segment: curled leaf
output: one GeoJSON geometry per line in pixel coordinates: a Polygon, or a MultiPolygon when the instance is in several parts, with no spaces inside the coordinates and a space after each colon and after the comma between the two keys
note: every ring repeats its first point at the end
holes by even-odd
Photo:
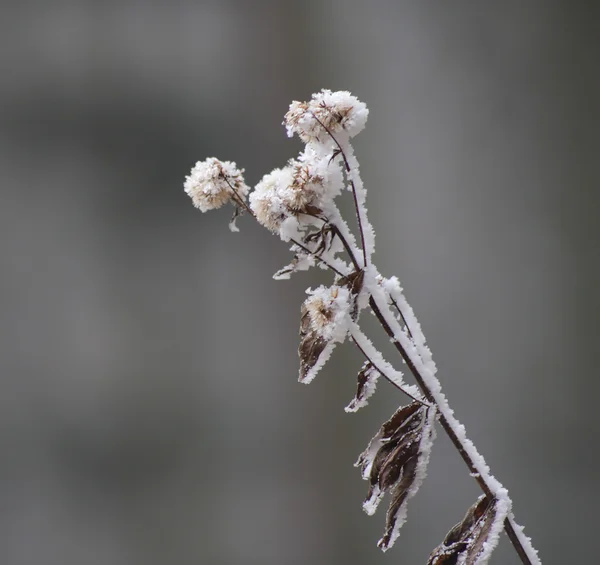
{"type": "Polygon", "coordinates": [[[374,394],[377,380],[381,374],[380,371],[376,369],[370,361],[366,361],[361,368],[357,376],[357,389],[356,394],[352,401],[346,406],[345,411],[348,412],[355,412],[368,404],[368,399],[374,394]]]}
{"type": "Polygon", "coordinates": [[[401,408],[386,422],[382,426],[367,448],[361,455],[356,465],[362,468],[362,477],[370,482],[369,491],[362,508],[369,514],[373,514],[386,492],[391,492],[391,501],[386,516],[386,529],[384,535],[377,545],[385,551],[393,545],[406,518],[406,501],[416,494],[425,476],[432,442],[434,435],[434,426],[436,411],[435,406],[426,406],[416,401],[401,408]]]}
{"type": "Polygon", "coordinates": [[[464,518],[449,531],[444,540],[430,555],[427,565],[453,565],[459,563],[463,565],[484,565],[488,560],[498,541],[499,533],[508,512],[508,505],[505,500],[490,499],[483,494],[468,510],[464,518]]]}
{"type": "Polygon", "coordinates": [[[396,526],[400,520],[404,521],[406,517],[406,509],[404,505],[410,492],[410,489],[415,481],[418,459],[417,455],[409,458],[403,467],[403,471],[401,479],[392,490],[392,498],[386,516],[386,528],[383,537],[378,541],[378,546],[385,551],[390,547],[397,536],[394,536],[397,530],[396,526]],[[399,514],[402,510],[402,515],[399,514]]]}

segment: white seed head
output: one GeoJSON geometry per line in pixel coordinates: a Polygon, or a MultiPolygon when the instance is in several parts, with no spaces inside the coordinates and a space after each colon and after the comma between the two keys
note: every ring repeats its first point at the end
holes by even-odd
{"type": "Polygon", "coordinates": [[[238,169],[234,162],[226,161],[221,161],[215,158],[208,158],[204,161],[199,161],[192,169],[190,175],[185,178],[184,190],[192,199],[194,205],[203,212],[219,208],[230,201],[237,202],[241,199],[245,199],[249,191],[249,187],[245,183],[243,176],[243,169],[238,169]]]}
{"type": "Polygon", "coordinates": [[[313,95],[310,102],[293,102],[284,118],[284,124],[290,137],[295,133],[306,143],[312,142],[323,143],[330,141],[329,133],[334,135],[344,133],[349,137],[353,137],[364,129],[368,115],[368,110],[365,104],[346,91],[333,92],[325,89],[313,95]]]}

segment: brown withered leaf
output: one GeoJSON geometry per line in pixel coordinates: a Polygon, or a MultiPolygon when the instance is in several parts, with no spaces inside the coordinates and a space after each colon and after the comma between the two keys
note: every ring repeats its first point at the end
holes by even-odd
{"type": "MultiPolygon", "coordinates": [[[[315,365],[329,343],[312,327],[311,313],[305,303],[302,303],[299,335],[301,339],[298,351],[300,361],[299,380],[304,383],[309,372],[315,365]]],[[[324,307],[318,313],[321,319],[321,323],[324,323],[331,319],[331,312],[324,307]]],[[[316,315],[313,309],[312,316],[316,315]]]]}
{"type": "Polygon", "coordinates": [[[387,456],[380,469],[379,474],[379,488],[383,491],[389,489],[399,480],[402,473],[409,460],[415,457],[418,453],[420,434],[414,431],[409,433],[401,439],[387,456]]]}
{"type": "MultiPolygon", "coordinates": [[[[413,401],[411,404],[400,408],[382,425],[377,433],[370,442],[367,448],[359,457],[356,466],[361,467],[365,471],[372,461],[381,460],[376,471],[377,477],[380,467],[384,460],[383,454],[387,448],[390,452],[394,446],[393,444],[385,448],[381,454],[379,453],[390,441],[395,434],[399,432],[401,436],[404,432],[417,427],[420,422],[420,418],[416,417],[423,405],[413,401]],[[375,448],[377,453],[372,453],[375,448]]],[[[374,462],[369,479],[373,476],[374,462]]],[[[377,478],[374,482],[378,482],[377,478]]]]}
{"type": "Polygon", "coordinates": [[[311,333],[307,335],[301,340],[298,351],[300,358],[300,368],[299,377],[301,381],[305,379],[309,371],[316,363],[328,343],[322,338],[311,333]]]}
{"type": "Polygon", "coordinates": [[[484,548],[484,544],[488,538],[496,516],[497,501],[488,499],[484,494],[469,508],[462,521],[457,524],[449,531],[444,540],[430,555],[427,565],[455,565],[460,557],[465,565],[476,565],[484,548]]]}
{"type": "Polygon", "coordinates": [[[357,295],[362,289],[364,281],[364,270],[361,269],[353,272],[348,275],[341,278],[339,282],[340,286],[346,286],[350,290],[351,294],[357,295]]]}
{"type": "Polygon", "coordinates": [[[406,501],[416,493],[423,479],[431,447],[431,442],[435,434],[434,427],[436,412],[435,407],[427,406],[416,401],[398,410],[382,426],[367,448],[360,457],[357,465],[362,466],[363,477],[369,481],[369,491],[362,507],[371,515],[386,492],[391,492],[391,501],[386,516],[386,528],[378,546],[385,551],[393,544],[406,517],[406,501]]]}
{"type": "Polygon", "coordinates": [[[361,269],[353,272],[348,275],[341,278],[339,282],[340,286],[345,286],[350,292],[352,299],[352,305],[350,313],[352,320],[356,322],[358,311],[357,304],[358,296],[363,287],[364,279],[364,270],[361,269]]]}
{"type": "Polygon", "coordinates": [[[386,515],[386,528],[383,536],[378,543],[378,547],[384,550],[389,548],[396,523],[398,513],[406,500],[410,489],[415,479],[418,460],[418,453],[407,460],[402,469],[402,478],[392,490],[392,499],[386,515]]]}
{"type": "Polygon", "coordinates": [[[361,368],[357,376],[357,388],[355,396],[345,409],[348,412],[354,412],[367,404],[367,400],[371,397],[375,390],[376,382],[381,374],[378,369],[375,368],[370,361],[366,361],[361,368]]]}

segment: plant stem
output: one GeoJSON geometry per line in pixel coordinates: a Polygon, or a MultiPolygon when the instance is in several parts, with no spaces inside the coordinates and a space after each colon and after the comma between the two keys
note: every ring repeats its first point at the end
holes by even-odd
{"type": "MultiPolygon", "coordinates": [[[[399,342],[385,319],[374,298],[371,296],[369,300],[369,305],[383,328],[390,338],[409,368],[425,397],[429,402],[437,404],[436,400],[426,384],[421,374],[404,348],[399,342]]],[[[456,448],[483,492],[488,498],[493,499],[495,496],[475,465],[471,457],[466,450],[463,444],[446,418],[440,410],[439,419],[441,424],[446,433],[456,448]]],[[[505,530],[511,542],[524,565],[533,565],[527,554],[516,533],[510,518],[507,517],[504,524],[505,530]]]]}

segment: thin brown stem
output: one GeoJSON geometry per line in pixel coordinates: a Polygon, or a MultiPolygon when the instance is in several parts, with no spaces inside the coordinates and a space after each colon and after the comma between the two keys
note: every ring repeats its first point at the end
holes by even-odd
{"type": "Polygon", "coordinates": [[[408,334],[411,339],[413,339],[413,336],[409,326],[405,317],[399,306],[393,297],[390,296],[392,303],[398,312],[401,317],[406,329],[408,334]]]}
{"type": "Polygon", "coordinates": [[[225,176],[225,180],[228,185],[231,189],[234,194],[235,198],[234,200],[236,204],[240,205],[255,219],[255,215],[243,198],[240,195],[236,188],[234,188],[227,177],[225,176]]]}
{"type": "Polygon", "coordinates": [[[353,253],[352,249],[345,238],[342,234],[338,227],[334,224],[330,224],[334,232],[340,239],[346,251],[356,270],[359,271],[361,268],[356,259],[353,253]]]}
{"type": "Polygon", "coordinates": [[[345,276],[340,271],[319,256],[318,254],[294,239],[289,240],[297,246],[309,254],[314,256],[320,263],[322,263],[331,270],[337,274],[341,277],[345,276]]]}
{"type": "Polygon", "coordinates": [[[428,406],[428,404],[417,398],[405,390],[399,385],[393,381],[390,377],[387,376],[383,370],[379,368],[358,343],[354,337],[351,337],[352,340],[361,353],[365,358],[387,381],[404,394],[409,397],[416,402],[425,406],[428,406]]]}
{"type": "MultiPolygon", "coordinates": [[[[396,337],[393,331],[385,319],[372,295],[369,299],[369,304],[376,317],[409,368],[427,401],[432,404],[436,404],[435,400],[418,369],[396,337]]],[[[440,423],[483,492],[490,500],[494,499],[494,494],[479,473],[473,461],[460,440],[444,416],[440,412],[439,417],[440,423]]],[[[504,522],[504,529],[516,552],[524,565],[532,565],[530,560],[513,526],[507,516],[504,522]]],[[[361,270],[351,248],[337,226],[330,224],[335,233],[340,239],[356,270],[361,270]]],[[[291,239],[292,243],[310,254],[338,275],[343,276],[341,272],[301,243],[291,239]]],[[[417,402],[423,403],[397,385],[378,368],[353,338],[354,343],[365,357],[386,379],[402,392],[417,402]]],[[[352,186],[362,242],[364,262],[366,267],[366,251],[357,200],[353,181],[349,181],[352,186]]],[[[237,200],[250,215],[255,218],[254,214],[235,188],[226,180],[237,200]]],[[[323,124],[319,122],[338,146],[348,172],[349,167],[346,157],[341,147],[335,138],[323,124]]],[[[410,329],[402,312],[395,300],[391,298],[393,304],[402,318],[409,334],[412,339],[410,329]]]]}

